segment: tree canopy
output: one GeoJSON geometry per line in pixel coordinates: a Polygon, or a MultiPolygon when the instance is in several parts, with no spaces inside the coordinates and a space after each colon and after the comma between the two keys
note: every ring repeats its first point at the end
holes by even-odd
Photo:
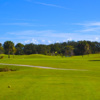
{"type": "Polygon", "coordinates": [[[92,54],[96,53],[100,53],[100,43],[98,42],[84,41],[80,41],[74,42],[76,41],[71,41],[60,43],[48,44],[50,45],[39,44],[37,45],[32,43],[26,44],[25,45],[21,43],[17,43],[15,46],[14,43],[11,41],[6,41],[5,43],[4,41],[3,47],[1,43],[0,44],[0,53],[4,53],[9,55],[7,56],[10,57],[10,54],[22,55],[26,54],[30,55],[28,54],[38,54],[53,55],[59,55],[66,56],[79,55],[83,55],[92,53],[92,54]]]}
{"type": "Polygon", "coordinates": [[[13,51],[14,43],[11,41],[6,41],[5,43],[4,41],[4,45],[5,53],[9,54],[8,55],[8,58],[10,58],[10,53],[14,52],[13,51]]]}

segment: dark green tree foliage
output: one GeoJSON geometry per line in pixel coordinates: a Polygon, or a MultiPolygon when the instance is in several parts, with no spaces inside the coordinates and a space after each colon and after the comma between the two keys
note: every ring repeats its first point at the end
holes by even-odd
{"type": "Polygon", "coordinates": [[[0,54],[3,54],[4,52],[4,50],[2,44],[0,42],[0,54]]]}
{"type": "Polygon", "coordinates": [[[23,55],[24,53],[24,45],[20,43],[17,43],[15,47],[16,49],[16,55],[23,55]]]}
{"type": "MultiPolygon", "coordinates": [[[[99,51],[96,49],[96,45],[95,42],[93,42],[87,41],[88,45],[89,43],[90,49],[92,54],[97,53],[95,52],[100,52],[100,51],[99,51]]],[[[100,46],[100,43],[99,44],[100,46]]]]}
{"type": "Polygon", "coordinates": [[[55,51],[54,44],[50,44],[49,47],[50,47],[50,51],[51,55],[55,55],[55,51]]]}
{"type": "Polygon", "coordinates": [[[2,44],[0,44],[0,53],[3,53],[3,47],[4,47],[5,54],[9,54],[8,58],[9,56],[10,58],[10,54],[22,55],[25,54],[41,54],[56,55],[61,55],[62,57],[66,55],[66,56],[70,56],[74,54],[75,55],[83,55],[93,53],[91,54],[96,53],[100,53],[100,43],[98,42],[85,41],[81,41],[75,42],[76,41],[71,41],[60,43],[58,43],[47,45],[40,44],[38,45],[32,43],[24,45],[20,43],[16,44],[15,48],[14,45],[14,43],[10,41],[6,41],[3,46],[2,48],[2,44]],[[72,49],[73,48],[75,49],[72,49]]]}
{"type": "Polygon", "coordinates": [[[13,59],[16,52],[17,51],[15,47],[13,47],[12,51],[13,57],[13,59]]]}
{"type": "Polygon", "coordinates": [[[8,41],[4,42],[4,47],[5,53],[9,54],[8,55],[8,58],[10,58],[10,55],[13,51],[14,43],[11,41],[8,41]]]}
{"type": "Polygon", "coordinates": [[[62,52],[60,52],[61,48],[61,44],[59,43],[55,43],[54,46],[55,53],[56,51],[58,54],[62,52]]]}
{"type": "Polygon", "coordinates": [[[73,41],[69,41],[68,40],[67,45],[70,45],[74,47],[74,49],[77,45],[77,42],[73,41]]]}
{"type": "Polygon", "coordinates": [[[79,41],[77,47],[77,51],[80,53],[78,54],[83,56],[85,54],[89,54],[90,52],[90,47],[87,41],[79,41]]]}
{"type": "Polygon", "coordinates": [[[51,55],[60,54],[61,52],[61,44],[59,43],[54,43],[56,44],[52,44],[48,45],[50,46],[50,49],[51,55]]]}
{"type": "Polygon", "coordinates": [[[85,54],[90,54],[91,52],[90,47],[88,43],[86,43],[85,48],[85,54]]]}
{"type": "Polygon", "coordinates": [[[41,44],[37,46],[37,53],[40,54],[45,54],[46,55],[48,51],[47,48],[47,46],[45,45],[41,45],[41,44]]]}
{"type": "Polygon", "coordinates": [[[94,53],[96,53],[100,52],[100,43],[96,42],[94,42],[95,46],[94,53]]]}
{"type": "Polygon", "coordinates": [[[50,55],[50,52],[51,48],[48,44],[46,47],[47,51],[47,54],[50,55]]]}
{"type": "Polygon", "coordinates": [[[37,49],[37,45],[36,45],[32,43],[28,44],[27,43],[24,47],[24,53],[27,54],[36,54],[37,52],[36,47],[37,49]]]}
{"type": "Polygon", "coordinates": [[[69,45],[68,44],[65,48],[65,56],[70,56],[74,55],[73,50],[74,50],[73,46],[69,45]]]}

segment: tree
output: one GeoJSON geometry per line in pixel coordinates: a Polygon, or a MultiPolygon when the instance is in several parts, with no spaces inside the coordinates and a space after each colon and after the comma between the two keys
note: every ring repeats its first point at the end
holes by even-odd
{"type": "Polygon", "coordinates": [[[12,51],[13,55],[13,59],[16,52],[17,51],[15,47],[13,47],[12,51]]]}
{"type": "Polygon", "coordinates": [[[37,47],[38,46],[32,43],[28,44],[27,43],[24,47],[24,53],[27,54],[36,54],[37,53],[36,49],[37,47]]]}
{"type": "Polygon", "coordinates": [[[15,47],[16,49],[16,54],[19,55],[23,55],[24,53],[24,45],[20,43],[17,43],[15,47]]]}
{"type": "Polygon", "coordinates": [[[4,43],[4,47],[5,51],[8,55],[8,58],[10,58],[10,54],[13,50],[14,44],[12,41],[7,41],[5,42],[4,43]]]}
{"type": "Polygon", "coordinates": [[[85,48],[85,54],[90,54],[91,53],[89,44],[87,42],[84,48],[85,48]]]}
{"type": "Polygon", "coordinates": [[[1,43],[0,44],[0,54],[3,54],[4,53],[4,49],[1,43]]]}
{"type": "Polygon", "coordinates": [[[86,42],[88,41],[79,41],[77,47],[78,50],[80,55],[82,55],[82,58],[84,54],[89,54],[90,52],[90,47],[88,43],[86,42]]]}
{"type": "Polygon", "coordinates": [[[55,52],[57,52],[56,55],[61,53],[61,44],[59,43],[54,43],[56,44],[51,44],[49,45],[51,49],[50,51],[52,55],[55,55],[55,52]]]}
{"type": "Polygon", "coordinates": [[[37,50],[38,54],[45,54],[46,55],[48,51],[47,48],[47,46],[45,45],[39,44],[41,45],[37,45],[37,50]]]}
{"type": "Polygon", "coordinates": [[[74,50],[73,46],[69,45],[68,44],[65,48],[65,56],[72,56],[73,54],[73,50],[74,50]]]}
{"type": "Polygon", "coordinates": [[[49,45],[46,46],[47,52],[47,54],[50,55],[50,51],[51,49],[49,45]]]}

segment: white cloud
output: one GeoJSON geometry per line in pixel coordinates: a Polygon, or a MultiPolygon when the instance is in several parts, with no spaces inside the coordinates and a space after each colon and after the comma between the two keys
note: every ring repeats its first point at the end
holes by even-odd
{"type": "Polygon", "coordinates": [[[100,22],[95,22],[93,23],[89,23],[88,26],[100,26],[100,22]]]}
{"type": "Polygon", "coordinates": [[[76,25],[80,25],[87,26],[100,26],[100,22],[88,22],[86,23],[76,23],[76,25]]]}
{"type": "MultiPolygon", "coordinates": [[[[19,31],[19,32],[9,32],[7,33],[8,35],[13,35],[18,37],[24,39],[24,38],[32,38],[35,37],[35,38],[39,38],[40,39],[41,38],[42,42],[44,42],[50,38],[50,39],[57,40],[57,39],[60,39],[63,38],[63,39],[66,39],[72,37],[75,33],[60,33],[52,30],[42,30],[42,31],[37,31],[37,30],[26,30],[26,31],[19,31]],[[56,38],[56,39],[55,39],[56,38]],[[45,41],[44,40],[45,40],[45,41]]],[[[70,39],[71,40],[71,39],[70,39]]]]}
{"type": "Polygon", "coordinates": [[[97,37],[94,39],[97,41],[100,39],[97,37]]]}
{"type": "Polygon", "coordinates": [[[51,30],[44,30],[40,31],[34,30],[27,30],[25,31],[12,32],[6,32],[9,34],[22,36],[20,35],[27,35],[25,36],[30,35],[39,35],[43,34],[41,35],[46,34],[51,34],[55,32],[51,30]]]}
{"type": "Polygon", "coordinates": [[[62,6],[51,4],[44,3],[40,2],[36,2],[36,4],[40,4],[46,6],[56,7],[58,8],[69,9],[67,8],[62,6]]]}
{"type": "Polygon", "coordinates": [[[48,42],[49,44],[53,42],[49,40],[48,42]]]}
{"type": "Polygon", "coordinates": [[[38,41],[35,39],[33,39],[32,38],[31,43],[38,44],[38,41]]]}
{"type": "Polygon", "coordinates": [[[72,38],[69,38],[66,40],[71,41],[72,41],[72,38]]]}
{"type": "Polygon", "coordinates": [[[44,43],[46,41],[44,40],[40,40],[44,43]]]}
{"type": "Polygon", "coordinates": [[[60,43],[60,41],[56,41],[56,43],[60,43]]]}
{"type": "Polygon", "coordinates": [[[30,43],[30,40],[26,40],[25,43],[26,44],[30,43]]]}
{"type": "Polygon", "coordinates": [[[80,32],[95,32],[99,30],[100,30],[100,28],[86,28],[88,29],[80,30],[80,32]]]}
{"type": "Polygon", "coordinates": [[[25,44],[31,43],[38,44],[38,41],[37,40],[33,38],[34,39],[24,41],[25,44]]]}
{"type": "Polygon", "coordinates": [[[67,42],[67,40],[63,40],[63,42],[67,42]]]}
{"type": "Polygon", "coordinates": [[[47,26],[45,25],[38,25],[30,23],[0,23],[0,25],[5,25],[12,26],[10,25],[21,26],[47,26]]]}
{"type": "Polygon", "coordinates": [[[99,41],[100,35],[100,34],[80,34],[80,32],[78,33],[61,33],[56,31],[50,30],[44,30],[40,31],[36,30],[28,30],[24,31],[14,32],[9,32],[8,31],[7,36],[9,35],[11,39],[11,36],[13,40],[13,37],[17,39],[15,40],[19,40],[21,39],[23,43],[24,40],[24,43],[28,43],[41,44],[39,43],[47,44],[59,42],[65,42],[74,40],[75,41],[84,40],[95,41],[99,41]]]}
{"type": "Polygon", "coordinates": [[[8,20],[13,20],[17,21],[15,20],[20,21],[38,21],[35,19],[23,19],[13,18],[9,19],[11,18],[5,18],[8,20]]]}
{"type": "Polygon", "coordinates": [[[100,22],[88,22],[84,23],[77,23],[74,25],[84,26],[82,27],[83,29],[76,31],[79,32],[99,32],[100,30],[100,22]]]}

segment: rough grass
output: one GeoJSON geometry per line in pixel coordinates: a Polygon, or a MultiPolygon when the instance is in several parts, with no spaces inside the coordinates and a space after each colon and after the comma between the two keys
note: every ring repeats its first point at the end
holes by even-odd
{"type": "MultiPolygon", "coordinates": [[[[34,65],[38,65],[50,67],[61,68],[83,69],[87,69],[90,71],[71,71],[43,69],[32,68],[15,66],[5,66],[13,69],[17,69],[17,71],[9,72],[0,72],[0,100],[100,100],[100,60],[100,55],[98,54],[94,54],[96,55],[91,55],[82,57],[80,56],[76,56],[68,58],[46,56],[42,55],[33,55],[15,56],[15,58],[11,57],[11,59],[8,59],[6,54],[4,58],[5,59],[0,59],[0,63],[10,63],[21,64],[34,65]],[[7,87],[10,86],[10,88],[7,87]]],[[[0,65],[0,68],[4,68],[5,67],[4,65],[0,65]]]]}

